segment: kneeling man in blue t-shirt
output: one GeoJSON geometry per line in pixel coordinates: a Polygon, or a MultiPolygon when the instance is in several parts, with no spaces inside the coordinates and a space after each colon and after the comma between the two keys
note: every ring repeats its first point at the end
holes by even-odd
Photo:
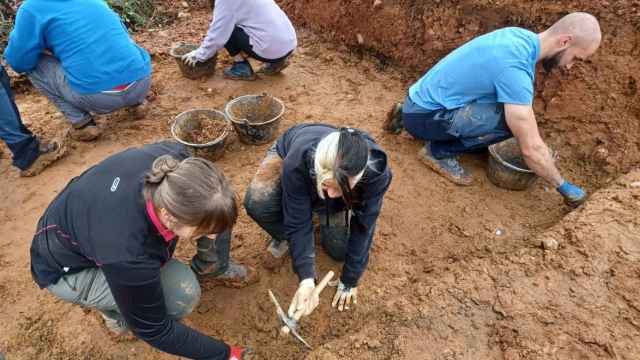
{"type": "Polygon", "coordinates": [[[18,73],[26,73],[33,85],[57,107],[71,124],[70,136],[76,140],[91,141],[98,137],[100,132],[91,113],[106,114],[125,107],[131,107],[135,116],[144,116],[145,98],[150,88],[151,76],[151,63],[149,54],[134,43],[118,15],[102,0],[27,0],[19,8],[4,56],[8,64],[18,73]]]}
{"type": "Polygon", "coordinates": [[[601,32],[597,19],[588,13],[572,13],[562,18],[544,32],[537,34],[522,28],[503,28],[476,38],[455,50],[435,65],[418,82],[411,86],[404,104],[395,104],[390,112],[384,127],[389,132],[398,133],[404,128],[416,138],[426,141],[425,147],[420,151],[420,157],[429,167],[446,178],[459,185],[471,185],[472,178],[457,161],[457,156],[465,152],[474,151],[515,136],[521,149],[525,162],[535,173],[555,186],[569,205],[577,206],[586,200],[586,193],[579,187],[572,184],[564,179],[555,165],[552,154],[540,136],[533,108],[535,66],[540,60],[547,71],[557,67],[569,69],[575,62],[583,60],[595,53],[601,43],[601,32]]]}

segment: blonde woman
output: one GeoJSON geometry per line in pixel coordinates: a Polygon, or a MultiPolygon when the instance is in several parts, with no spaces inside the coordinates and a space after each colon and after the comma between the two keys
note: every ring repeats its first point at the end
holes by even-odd
{"type": "Polygon", "coordinates": [[[356,303],[357,285],[367,266],[377,218],[380,212],[384,195],[390,184],[392,177],[384,151],[367,134],[356,129],[335,127],[322,124],[304,124],[293,127],[280,137],[267,154],[246,192],[244,204],[248,214],[272,237],[268,250],[266,267],[280,266],[287,252],[291,255],[293,267],[299,278],[300,283],[289,308],[289,315],[297,318],[311,314],[320,300],[312,295],[316,277],[315,266],[314,234],[312,222],[312,212],[317,212],[320,219],[321,244],[329,256],[344,263],[337,290],[331,305],[341,311],[349,308],[351,302],[356,303]]]}
{"type": "Polygon", "coordinates": [[[134,335],[160,350],[187,358],[208,359],[246,359],[251,350],[225,344],[176,321],[188,315],[198,303],[201,291],[200,286],[192,269],[212,282],[246,284],[254,273],[249,268],[229,262],[230,231],[237,218],[236,196],[224,176],[210,161],[191,157],[180,144],[165,142],[127,150],[106,159],[72,180],[53,201],[40,219],[31,249],[31,271],[36,283],[57,297],[69,302],[100,311],[109,330],[119,335],[130,330],[134,335]],[[198,252],[192,262],[192,268],[172,258],[178,240],[198,240],[198,252]]]}

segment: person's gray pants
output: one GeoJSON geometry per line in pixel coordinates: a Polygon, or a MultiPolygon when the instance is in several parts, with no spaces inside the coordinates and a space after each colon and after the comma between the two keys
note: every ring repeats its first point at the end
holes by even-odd
{"type": "Polygon", "coordinates": [[[92,119],[91,113],[102,114],[110,113],[122,108],[138,105],[143,102],[150,88],[151,82],[150,76],[137,81],[126,90],[117,92],[102,92],[94,94],[80,94],[71,89],[66,79],[64,71],[58,60],[52,56],[42,55],[35,70],[27,74],[33,85],[51,101],[75,127],[80,127],[92,119]]]}
{"type": "MultiPolygon", "coordinates": [[[[102,270],[96,267],[86,269],[80,272],[64,276],[55,284],[48,286],[47,290],[57,297],[67,302],[98,310],[110,319],[123,320],[102,270]]],[[[172,259],[161,268],[161,279],[168,317],[176,320],[185,317],[190,314],[199,302],[201,293],[199,282],[188,266],[175,259],[172,259]]]]}

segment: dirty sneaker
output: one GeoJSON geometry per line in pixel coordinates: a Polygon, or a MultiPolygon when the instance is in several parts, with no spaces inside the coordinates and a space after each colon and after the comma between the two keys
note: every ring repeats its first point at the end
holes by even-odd
{"type": "Polygon", "coordinates": [[[278,74],[283,71],[283,70],[289,66],[289,63],[288,58],[285,59],[275,63],[265,63],[262,68],[258,70],[258,73],[263,74],[268,76],[272,76],[278,74]]]}
{"type": "Polygon", "coordinates": [[[72,126],[69,133],[70,137],[75,140],[80,141],[87,142],[92,141],[99,137],[101,133],[101,131],[98,127],[93,118],[84,124],[80,126],[72,126]]]}
{"type": "Polygon", "coordinates": [[[248,60],[239,62],[235,62],[229,69],[224,70],[224,77],[229,79],[236,80],[245,80],[250,81],[256,79],[256,76],[248,60]]]}
{"type": "Polygon", "coordinates": [[[235,346],[231,346],[230,351],[229,360],[251,360],[255,359],[254,354],[255,356],[255,353],[253,349],[249,348],[244,348],[235,346]]]}
{"type": "Polygon", "coordinates": [[[263,265],[266,269],[271,270],[277,270],[283,265],[287,255],[289,248],[287,241],[277,241],[274,239],[272,239],[267,249],[267,253],[263,260],[263,265]]]}
{"type": "Polygon", "coordinates": [[[127,108],[128,113],[133,119],[138,120],[145,118],[148,113],[150,109],[150,104],[148,100],[145,100],[141,103],[127,108]]]}
{"type": "Polygon", "coordinates": [[[403,130],[402,115],[402,109],[403,103],[395,103],[392,107],[388,113],[384,123],[383,124],[383,130],[390,133],[395,134],[399,134],[403,130]]]}
{"type": "Polygon", "coordinates": [[[121,319],[114,319],[109,317],[104,314],[101,314],[104,321],[105,326],[113,335],[118,336],[126,335],[129,329],[125,322],[121,319]]]}
{"type": "Polygon", "coordinates": [[[470,186],[473,182],[473,177],[465,171],[463,167],[460,165],[455,157],[436,159],[431,153],[429,143],[426,143],[424,147],[419,152],[419,158],[425,164],[437,173],[456,184],[463,186],[470,186]]]}
{"type": "Polygon", "coordinates": [[[242,265],[230,262],[226,271],[219,275],[209,274],[198,274],[207,285],[212,286],[222,286],[234,288],[242,288],[255,283],[259,280],[257,272],[253,267],[246,265],[242,265]]]}
{"type": "Polygon", "coordinates": [[[39,146],[39,153],[38,157],[28,169],[22,170],[20,172],[20,177],[30,177],[35,176],[42,172],[47,167],[65,155],[67,151],[67,147],[63,139],[57,140],[47,141],[41,140],[39,146]]]}

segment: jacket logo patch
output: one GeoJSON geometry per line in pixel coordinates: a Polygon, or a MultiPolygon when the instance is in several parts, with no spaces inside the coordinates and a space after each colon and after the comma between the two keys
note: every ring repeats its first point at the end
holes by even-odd
{"type": "Polygon", "coordinates": [[[115,192],[116,191],[120,181],[120,178],[118,177],[116,177],[113,182],[110,189],[111,192],[115,192]]]}

